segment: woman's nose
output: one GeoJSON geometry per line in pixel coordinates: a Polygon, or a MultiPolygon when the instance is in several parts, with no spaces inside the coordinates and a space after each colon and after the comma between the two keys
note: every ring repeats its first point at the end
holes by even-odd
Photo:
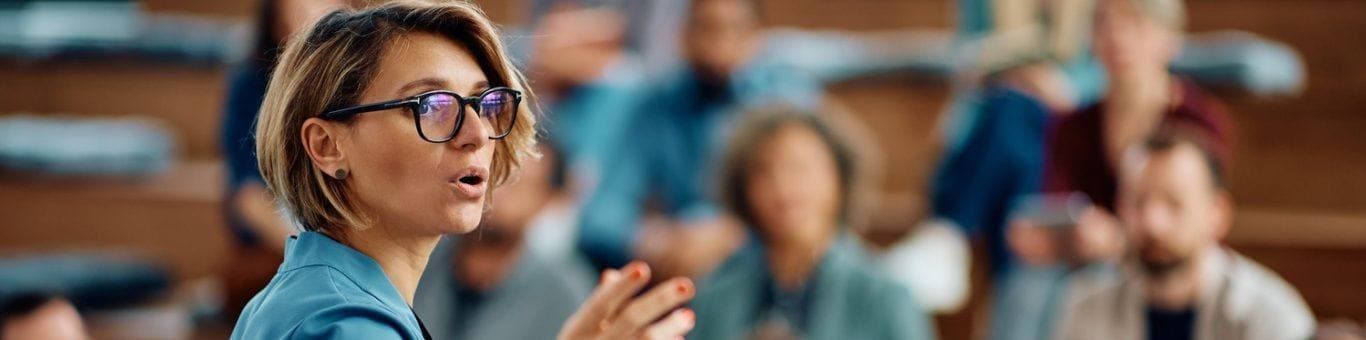
{"type": "Polygon", "coordinates": [[[466,105],[462,114],[464,115],[462,125],[457,135],[451,142],[455,147],[461,150],[477,150],[481,148],[486,144],[490,142],[490,132],[482,121],[472,105],[466,105]]]}

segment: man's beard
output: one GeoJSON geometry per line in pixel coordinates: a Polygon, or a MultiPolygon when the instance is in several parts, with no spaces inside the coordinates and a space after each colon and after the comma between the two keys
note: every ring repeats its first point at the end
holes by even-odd
{"type": "Polygon", "coordinates": [[[1187,267],[1192,261],[1193,256],[1189,254],[1179,254],[1168,249],[1162,249],[1170,256],[1164,256],[1161,258],[1152,258],[1156,256],[1147,256],[1152,251],[1146,248],[1159,247],[1152,245],[1145,245],[1140,251],[1137,257],[1142,269],[1146,275],[1152,278],[1164,278],[1179,270],[1187,267]]]}

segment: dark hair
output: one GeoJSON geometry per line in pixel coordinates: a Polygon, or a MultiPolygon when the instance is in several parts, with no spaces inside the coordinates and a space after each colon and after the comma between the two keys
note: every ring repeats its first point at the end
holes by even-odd
{"type": "Polygon", "coordinates": [[[1196,149],[1210,176],[1213,187],[1217,189],[1226,189],[1225,168],[1225,163],[1211,151],[1210,145],[1212,137],[1207,133],[1201,133],[1200,129],[1181,123],[1169,123],[1163,125],[1147,139],[1143,145],[1143,150],[1148,154],[1169,153],[1181,145],[1190,145],[1196,149]]]}
{"type": "Polygon", "coordinates": [[[741,123],[731,139],[720,170],[719,192],[722,203],[750,227],[757,224],[748,202],[747,184],[752,174],[749,170],[755,153],[782,128],[790,126],[800,126],[816,133],[834,158],[838,172],[841,196],[839,222],[849,224],[855,209],[855,202],[862,191],[862,175],[868,170],[855,143],[828,117],[819,113],[787,106],[775,106],[744,113],[748,118],[741,123]]]}

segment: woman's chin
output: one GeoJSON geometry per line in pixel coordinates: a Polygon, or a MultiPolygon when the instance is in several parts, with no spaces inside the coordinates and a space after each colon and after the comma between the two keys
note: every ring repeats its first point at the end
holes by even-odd
{"type": "Polygon", "coordinates": [[[447,215],[448,221],[444,224],[448,227],[442,232],[446,234],[464,234],[475,230],[481,222],[483,211],[482,206],[466,206],[462,205],[461,207],[456,207],[447,215]]]}

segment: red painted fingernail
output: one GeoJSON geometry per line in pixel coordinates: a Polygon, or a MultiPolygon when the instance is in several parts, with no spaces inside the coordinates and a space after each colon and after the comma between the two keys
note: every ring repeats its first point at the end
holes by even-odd
{"type": "Polygon", "coordinates": [[[645,273],[642,265],[637,264],[633,264],[629,270],[629,275],[632,280],[640,280],[644,278],[645,273]]]}
{"type": "Polygon", "coordinates": [[[691,289],[690,285],[686,282],[680,282],[676,284],[676,290],[680,295],[684,295],[688,293],[691,289]]]}

